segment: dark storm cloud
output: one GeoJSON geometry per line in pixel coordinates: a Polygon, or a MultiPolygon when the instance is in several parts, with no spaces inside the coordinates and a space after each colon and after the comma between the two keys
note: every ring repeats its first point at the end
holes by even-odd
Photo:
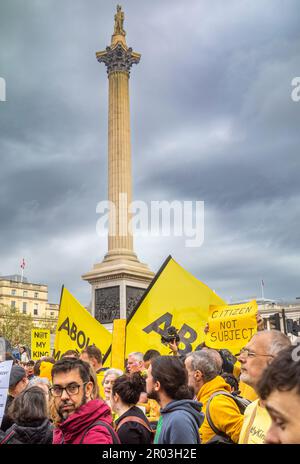
{"type": "MultiPolygon", "coordinates": [[[[132,69],[130,86],[131,94],[132,141],[135,198],[148,200],[179,199],[205,200],[205,244],[199,249],[186,249],[184,240],[152,239],[136,239],[138,255],[156,271],[169,252],[185,267],[226,297],[247,297],[255,294],[261,277],[268,281],[270,297],[294,297],[298,291],[299,231],[299,105],[291,100],[291,79],[299,74],[300,47],[299,10],[297,1],[287,1],[283,9],[281,1],[192,1],[188,2],[155,0],[151,2],[123,1],[128,44],[143,55],[140,64],[132,69]]],[[[49,283],[50,297],[56,301],[63,281],[85,304],[89,302],[89,287],[79,279],[106,251],[106,240],[96,236],[96,203],[107,196],[107,79],[105,67],[96,62],[95,51],[106,49],[113,29],[114,2],[90,0],[64,0],[58,3],[53,0],[2,0],[0,8],[0,75],[7,80],[7,102],[0,105],[0,144],[1,274],[16,272],[19,259],[25,254],[29,263],[28,272],[30,279],[49,283]]]]}

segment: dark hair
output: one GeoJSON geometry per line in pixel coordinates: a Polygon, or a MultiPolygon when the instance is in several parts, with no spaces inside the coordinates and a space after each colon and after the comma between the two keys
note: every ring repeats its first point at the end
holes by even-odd
{"type": "Polygon", "coordinates": [[[257,388],[259,396],[264,400],[275,390],[282,391],[289,391],[296,389],[296,393],[300,395],[300,360],[299,355],[300,347],[298,344],[298,347],[292,346],[281,351],[264,371],[257,388]]]}
{"type": "Polygon", "coordinates": [[[98,348],[94,345],[89,345],[91,346],[87,346],[81,353],[85,353],[87,354],[89,358],[94,357],[100,365],[101,363],[102,365],[102,354],[99,348],[98,348]]]}
{"type": "Polygon", "coordinates": [[[154,349],[150,349],[144,354],[143,361],[145,362],[149,361],[160,356],[161,356],[160,352],[154,349]]]}
{"type": "Polygon", "coordinates": [[[75,350],[68,350],[60,357],[63,358],[73,356],[78,359],[79,359],[79,353],[75,350]]]}
{"type": "Polygon", "coordinates": [[[70,372],[70,371],[78,369],[80,377],[83,382],[89,382],[91,377],[90,376],[90,365],[86,362],[83,361],[79,359],[71,358],[63,358],[56,362],[53,366],[51,376],[52,374],[52,381],[56,374],[70,372]]]}
{"type": "Polygon", "coordinates": [[[155,381],[160,381],[161,387],[169,397],[175,400],[188,399],[192,399],[194,395],[192,388],[188,386],[188,375],[183,362],[181,359],[175,356],[160,356],[152,360],[152,376],[155,381]]]}
{"type": "Polygon", "coordinates": [[[239,388],[239,383],[237,378],[232,374],[227,372],[223,372],[221,375],[221,376],[226,382],[229,385],[233,388],[234,392],[238,392],[239,388]]]}
{"type": "MultiPolygon", "coordinates": [[[[42,362],[49,362],[53,364],[55,363],[55,359],[52,357],[43,357],[43,358],[36,361],[33,368],[33,372],[35,376],[39,377],[40,375],[40,367],[42,362]]],[[[27,364],[28,366],[28,363],[27,364]]]]}
{"type": "Polygon", "coordinates": [[[37,361],[36,362],[33,369],[34,375],[38,377],[39,375],[40,377],[40,367],[42,360],[40,359],[37,361]]]}
{"type": "Polygon", "coordinates": [[[234,369],[234,365],[237,359],[232,354],[228,349],[220,349],[218,351],[221,357],[223,362],[222,365],[222,370],[223,372],[233,374],[234,369]]]}
{"type": "Polygon", "coordinates": [[[115,381],[112,387],[112,393],[115,394],[117,393],[120,397],[123,403],[128,405],[137,403],[139,399],[141,393],[146,391],[146,383],[144,379],[138,371],[134,373],[120,376],[115,381]]]}
{"type": "Polygon", "coordinates": [[[11,419],[17,424],[23,426],[27,426],[31,423],[38,422],[43,422],[48,416],[47,404],[46,397],[44,392],[41,388],[36,386],[31,386],[33,387],[28,388],[18,395],[14,400],[8,409],[8,414],[11,419]]]}
{"type": "Polygon", "coordinates": [[[35,361],[31,360],[29,360],[26,364],[26,366],[34,366],[35,365],[35,361]]]}
{"type": "Polygon", "coordinates": [[[48,362],[54,364],[56,362],[54,357],[50,357],[52,356],[46,357],[47,356],[41,358],[42,363],[44,360],[44,362],[48,362]]]}

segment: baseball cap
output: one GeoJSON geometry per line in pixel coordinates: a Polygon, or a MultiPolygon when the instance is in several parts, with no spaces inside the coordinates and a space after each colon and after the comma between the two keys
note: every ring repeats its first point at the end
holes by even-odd
{"type": "Polygon", "coordinates": [[[9,382],[9,386],[10,388],[13,387],[20,381],[25,377],[26,377],[26,373],[25,369],[20,366],[16,365],[13,365],[11,370],[9,382]]]}

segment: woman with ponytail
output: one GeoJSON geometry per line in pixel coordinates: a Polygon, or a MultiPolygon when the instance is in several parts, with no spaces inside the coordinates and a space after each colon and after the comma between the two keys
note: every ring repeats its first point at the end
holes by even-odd
{"type": "Polygon", "coordinates": [[[135,373],[123,375],[117,378],[112,386],[111,405],[114,412],[119,416],[115,423],[117,433],[122,444],[150,444],[152,441],[152,437],[153,433],[149,422],[145,415],[137,405],[141,393],[145,392],[146,386],[144,379],[139,372],[135,373]]]}

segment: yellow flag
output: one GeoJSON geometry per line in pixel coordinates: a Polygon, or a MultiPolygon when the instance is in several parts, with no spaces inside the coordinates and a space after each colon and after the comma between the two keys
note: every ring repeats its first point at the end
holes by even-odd
{"type": "Polygon", "coordinates": [[[208,318],[208,310],[210,305],[222,305],[226,303],[207,286],[190,274],[169,256],[158,273],[143,297],[141,302],[128,321],[126,332],[126,355],[135,351],[140,351],[144,353],[149,349],[156,349],[162,354],[168,354],[170,349],[161,343],[161,336],[169,326],[174,326],[179,330],[180,342],[179,348],[182,355],[194,349],[204,340],[204,328],[208,318]]]}
{"type": "MultiPolygon", "coordinates": [[[[72,295],[66,288],[63,288],[60,306],[59,317],[57,325],[54,350],[53,357],[58,360],[64,352],[68,350],[75,350],[80,353],[86,346],[95,344],[101,351],[104,356],[111,345],[112,339],[111,333],[93,317],[91,315],[72,295]]],[[[108,366],[109,364],[109,360],[107,360],[108,366]]]]}
{"type": "Polygon", "coordinates": [[[257,331],[257,322],[256,317],[258,308],[255,300],[249,301],[251,302],[236,305],[216,306],[210,306],[208,323],[209,325],[209,331],[205,338],[206,345],[212,348],[219,349],[225,348],[229,350],[234,354],[238,354],[240,351],[248,342],[257,331]]]}

